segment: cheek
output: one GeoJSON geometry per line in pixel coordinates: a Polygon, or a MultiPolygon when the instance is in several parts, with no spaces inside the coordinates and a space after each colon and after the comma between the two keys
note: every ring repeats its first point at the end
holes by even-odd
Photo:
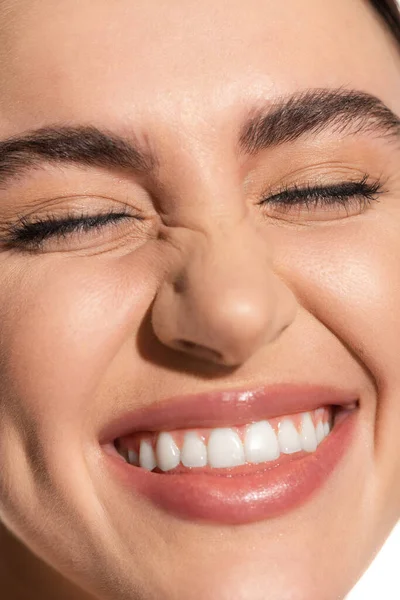
{"type": "Polygon", "coordinates": [[[30,263],[22,260],[17,267],[6,261],[2,265],[3,285],[0,292],[0,312],[3,322],[0,350],[0,375],[2,383],[0,402],[0,453],[2,457],[2,468],[0,472],[0,519],[35,552],[52,564],[64,564],[68,556],[86,556],[91,566],[101,563],[96,559],[99,548],[106,547],[107,540],[89,540],[87,531],[108,532],[107,528],[98,527],[95,495],[82,451],[82,444],[86,442],[97,397],[114,357],[126,340],[132,349],[132,373],[135,368],[135,336],[154,295],[160,271],[153,253],[139,252],[116,259],[104,256],[85,258],[67,258],[43,257],[30,263]],[[49,514],[53,514],[56,506],[58,516],[44,529],[37,530],[37,522],[47,522],[49,514]],[[54,549],[46,556],[40,552],[49,547],[54,549]],[[69,536],[69,546],[65,546],[65,536],[69,536]],[[76,525],[71,533],[71,521],[76,525]],[[74,468],[63,468],[70,463],[74,468]],[[53,551],[58,548],[59,556],[53,551]]]}
{"type": "Polygon", "coordinates": [[[117,259],[104,256],[81,258],[48,256],[30,260],[19,258],[17,264],[7,257],[1,265],[0,312],[2,321],[0,351],[0,379],[2,386],[0,401],[0,452],[2,459],[0,474],[0,519],[37,554],[54,566],[67,565],[70,557],[85,557],[91,570],[97,563],[98,548],[106,547],[107,539],[98,539],[102,531],[105,536],[109,533],[105,525],[99,528],[96,500],[82,452],[82,430],[93,412],[94,400],[108,367],[124,341],[131,339],[133,350],[136,332],[153,296],[157,278],[157,263],[152,255],[151,267],[146,252],[139,252],[117,259]],[[87,531],[99,531],[97,539],[92,540],[87,531]],[[38,529],[37,523],[47,524],[38,529]]]}
{"type": "Polygon", "coordinates": [[[398,367],[398,352],[400,348],[400,321],[397,314],[400,298],[400,223],[397,227],[385,228],[384,223],[377,223],[375,227],[345,226],[336,228],[321,228],[285,242],[286,246],[282,261],[284,276],[294,288],[301,304],[331,330],[368,369],[382,392],[388,387],[400,385],[400,371],[398,367]]]}
{"type": "MultiPolygon", "coordinates": [[[[342,342],[352,359],[360,363],[376,391],[374,395],[377,401],[365,401],[365,416],[370,428],[370,438],[380,475],[386,470],[386,474],[381,483],[388,483],[392,488],[400,473],[400,438],[398,434],[400,427],[400,320],[399,316],[400,294],[400,222],[392,218],[391,222],[384,219],[361,226],[354,223],[338,228],[326,228],[298,236],[296,240],[286,240],[284,257],[282,261],[285,279],[290,283],[304,308],[310,312],[342,342]]],[[[400,503],[400,484],[397,497],[400,503]]]]}
{"type": "Polygon", "coordinates": [[[30,275],[27,279],[28,269],[21,270],[11,278],[0,299],[5,321],[1,344],[1,370],[8,383],[10,406],[3,397],[3,409],[28,415],[38,426],[55,425],[60,422],[60,416],[77,426],[81,423],[85,408],[92,399],[108,367],[123,344],[131,339],[133,352],[135,347],[135,336],[155,293],[158,274],[154,259],[151,264],[145,251],[114,259],[104,256],[77,258],[71,257],[42,259],[29,267],[30,275]],[[9,298],[18,299],[11,304],[9,298]]]}

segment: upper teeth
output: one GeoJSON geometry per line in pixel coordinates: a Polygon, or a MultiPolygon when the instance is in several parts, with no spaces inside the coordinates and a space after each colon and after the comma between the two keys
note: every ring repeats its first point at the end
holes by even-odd
{"type": "Polygon", "coordinates": [[[314,452],[322,441],[330,432],[330,410],[326,408],[289,417],[265,420],[239,427],[169,432],[161,432],[157,434],[143,434],[136,438],[135,444],[136,450],[132,447],[123,449],[124,444],[122,440],[120,452],[130,463],[150,471],[157,467],[163,471],[169,471],[180,465],[192,468],[209,466],[215,468],[230,468],[249,463],[255,464],[276,460],[282,454],[290,454],[301,451],[314,452]]]}

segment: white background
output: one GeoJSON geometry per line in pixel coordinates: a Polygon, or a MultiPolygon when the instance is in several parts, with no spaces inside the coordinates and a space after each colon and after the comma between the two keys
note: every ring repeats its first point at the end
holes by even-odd
{"type": "MultiPolygon", "coordinates": [[[[369,568],[349,595],[346,600],[400,600],[400,522],[394,529],[383,547],[369,568]]],[[[344,545],[347,540],[343,540],[344,545]]]]}

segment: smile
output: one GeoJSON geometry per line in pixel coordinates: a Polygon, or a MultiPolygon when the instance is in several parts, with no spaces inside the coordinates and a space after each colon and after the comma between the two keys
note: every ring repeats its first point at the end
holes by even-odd
{"type": "Polygon", "coordinates": [[[225,391],[166,400],[134,413],[122,415],[102,432],[101,441],[108,468],[128,493],[141,493],[159,508],[185,519],[232,524],[247,523],[280,515],[301,505],[315,494],[329,477],[351,443],[358,413],[358,402],[353,393],[317,387],[274,386],[250,391],[225,391]]]}

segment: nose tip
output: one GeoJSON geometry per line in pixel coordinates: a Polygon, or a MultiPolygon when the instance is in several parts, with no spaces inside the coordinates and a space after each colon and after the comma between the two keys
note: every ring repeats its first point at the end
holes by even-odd
{"type": "Polygon", "coordinates": [[[297,304],[291,291],[273,272],[265,260],[259,257],[256,261],[251,251],[239,248],[235,239],[236,251],[229,252],[218,250],[195,253],[186,259],[186,263],[173,278],[169,277],[161,286],[152,308],[152,325],[155,335],[164,345],[199,359],[235,368],[247,361],[261,346],[271,344],[293,321],[297,304]]]}
{"type": "Polygon", "coordinates": [[[201,359],[229,366],[236,366],[245,362],[248,357],[265,342],[271,342],[280,332],[280,328],[272,325],[271,330],[267,333],[268,324],[267,319],[274,319],[274,315],[258,310],[258,303],[240,300],[240,296],[233,294],[233,298],[222,300],[213,304],[208,315],[205,309],[197,308],[196,317],[193,316],[193,302],[189,302],[190,315],[184,315],[186,307],[181,304],[180,309],[180,326],[179,331],[184,331],[187,337],[178,339],[174,338],[174,329],[162,336],[167,344],[179,350],[201,359]]]}

